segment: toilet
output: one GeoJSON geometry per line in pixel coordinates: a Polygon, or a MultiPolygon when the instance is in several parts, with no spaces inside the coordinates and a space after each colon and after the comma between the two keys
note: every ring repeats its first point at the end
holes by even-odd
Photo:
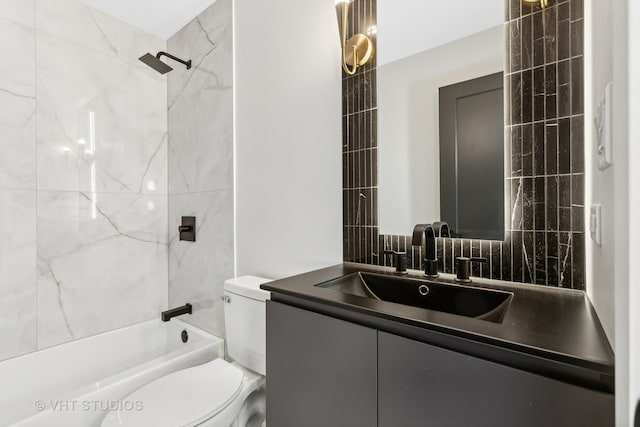
{"type": "Polygon", "coordinates": [[[225,281],[224,287],[224,312],[228,353],[233,362],[219,358],[201,365],[181,370],[167,375],[143,386],[121,400],[129,402],[140,402],[141,410],[115,410],[108,413],[102,422],[101,427],[125,426],[130,427],[261,427],[265,424],[266,320],[266,301],[269,297],[269,292],[259,289],[260,285],[271,280],[252,276],[244,276],[225,281]]]}

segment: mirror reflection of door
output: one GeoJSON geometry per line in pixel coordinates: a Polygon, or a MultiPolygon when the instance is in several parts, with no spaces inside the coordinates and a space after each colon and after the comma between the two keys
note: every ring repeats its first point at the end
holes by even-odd
{"type": "Polygon", "coordinates": [[[504,240],[504,105],[503,72],[486,76],[440,88],[439,94],[440,150],[440,198],[442,218],[448,221],[455,237],[494,240],[504,240]]]}

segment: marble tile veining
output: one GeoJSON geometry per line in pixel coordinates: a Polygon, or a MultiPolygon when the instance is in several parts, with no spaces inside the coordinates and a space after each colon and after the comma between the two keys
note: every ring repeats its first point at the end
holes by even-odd
{"type": "Polygon", "coordinates": [[[145,193],[166,194],[167,143],[166,132],[166,93],[163,77],[151,71],[143,63],[129,64],[65,41],[44,34],[38,36],[37,62],[38,74],[38,103],[37,126],[38,160],[38,188],[42,190],[67,191],[92,191],[136,194],[145,193]],[[73,69],[73,78],[67,77],[73,69]]]}
{"type": "Polygon", "coordinates": [[[233,154],[233,77],[231,11],[231,0],[220,0],[200,15],[168,41],[168,49],[180,56],[192,59],[194,66],[190,71],[178,66],[168,76],[169,137],[169,194],[175,194],[233,188],[232,158],[233,154]]]}
{"type": "Polygon", "coordinates": [[[167,209],[165,196],[79,193],[75,192],[42,192],[38,196],[38,313],[38,349],[153,318],[167,306],[166,286],[167,278],[167,209]]]}
{"type": "Polygon", "coordinates": [[[36,0],[35,22],[38,32],[42,32],[94,50],[130,63],[136,63],[139,57],[148,52],[156,53],[161,50],[165,50],[166,43],[161,39],[87,5],[79,0],[36,0]]]}
{"type": "Polygon", "coordinates": [[[0,360],[36,350],[36,276],[35,272],[36,252],[36,192],[29,191],[0,190],[0,311],[1,315],[0,328],[0,360]],[[21,230],[17,234],[14,230],[21,230]]]}
{"type": "Polygon", "coordinates": [[[0,18],[4,18],[25,26],[33,28],[35,24],[34,19],[34,8],[35,0],[0,0],[0,18]]]}
{"type": "Polygon", "coordinates": [[[224,336],[224,313],[222,300],[224,280],[233,277],[234,246],[233,241],[233,192],[228,190],[169,196],[169,299],[171,307],[191,302],[194,306],[194,314],[187,320],[195,325],[219,336],[224,336]],[[179,240],[177,230],[182,215],[197,217],[197,241],[193,243],[179,240]]]}

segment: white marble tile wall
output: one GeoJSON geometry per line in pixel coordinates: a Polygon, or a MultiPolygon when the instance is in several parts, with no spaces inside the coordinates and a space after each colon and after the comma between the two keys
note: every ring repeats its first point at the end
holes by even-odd
{"type": "Polygon", "coordinates": [[[167,227],[167,78],[159,75],[136,59],[144,53],[166,49],[166,42],[83,4],[80,0],[0,0],[0,137],[0,360],[154,317],[167,307],[168,258],[167,227]]]}
{"type": "Polygon", "coordinates": [[[38,349],[154,318],[167,306],[167,245],[166,236],[167,218],[166,195],[131,195],[107,193],[41,191],[38,195],[38,243],[37,247],[38,263],[37,275],[38,314],[37,319],[38,349]]]}
{"type": "Polygon", "coordinates": [[[35,191],[11,190],[0,190],[0,360],[1,360],[36,350],[36,272],[35,268],[36,252],[36,195],[35,191]]]}
{"type": "Polygon", "coordinates": [[[224,338],[223,305],[221,301],[224,280],[234,275],[233,208],[233,95],[232,0],[219,0],[168,41],[168,50],[177,56],[192,60],[194,65],[190,71],[177,66],[168,76],[169,192],[169,305],[173,307],[189,302],[194,305],[194,314],[184,320],[224,338]],[[177,229],[181,216],[197,217],[197,241],[193,243],[177,240],[177,229]]]}

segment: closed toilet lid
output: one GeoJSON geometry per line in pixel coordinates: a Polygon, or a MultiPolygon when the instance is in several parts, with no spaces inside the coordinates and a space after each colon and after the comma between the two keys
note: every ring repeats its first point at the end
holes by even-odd
{"type": "Polygon", "coordinates": [[[222,359],[216,359],[205,364],[172,373],[143,386],[123,399],[119,408],[108,413],[101,425],[105,427],[123,426],[138,427],[176,427],[193,425],[211,418],[231,403],[240,392],[243,375],[240,370],[222,359]]]}

